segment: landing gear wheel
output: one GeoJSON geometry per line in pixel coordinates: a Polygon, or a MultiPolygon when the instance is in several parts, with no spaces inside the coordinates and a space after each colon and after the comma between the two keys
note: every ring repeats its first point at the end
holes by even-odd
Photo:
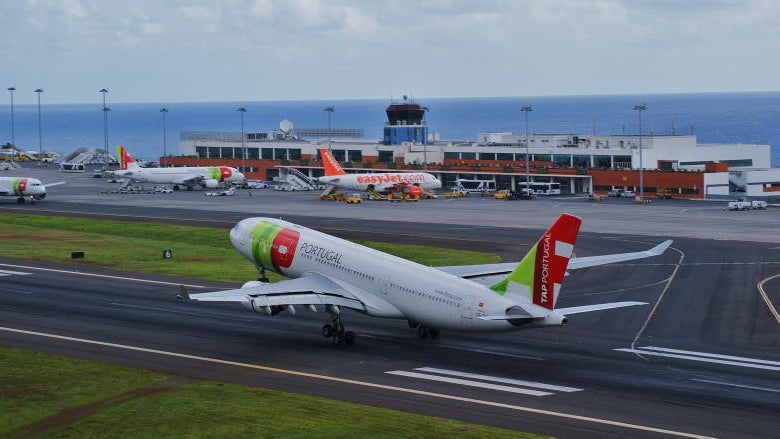
{"type": "Polygon", "coordinates": [[[414,329],[415,328],[416,328],[420,325],[418,324],[420,323],[410,320],[408,322],[409,327],[414,329]]]}
{"type": "Polygon", "coordinates": [[[427,338],[429,334],[429,332],[428,328],[424,326],[420,326],[418,329],[418,336],[421,338],[427,338]]]}
{"type": "Polygon", "coordinates": [[[354,345],[355,341],[355,333],[351,331],[347,331],[344,335],[344,341],[347,346],[349,346],[354,345]]]}
{"type": "Polygon", "coordinates": [[[429,333],[432,338],[434,338],[438,337],[439,333],[439,330],[435,328],[429,328],[429,333]]]}
{"type": "Polygon", "coordinates": [[[327,338],[333,336],[334,330],[333,326],[330,324],[324,324],[322,328],[322,335],[327,338]]]}
{"type": "Polygon", "coordinates": [[[270,282],[266,274],[265,268],[264,266],[260,266],[259,268],[259,272],[260,276],[258,279],[259,282],[268,283],[270,282]]]}

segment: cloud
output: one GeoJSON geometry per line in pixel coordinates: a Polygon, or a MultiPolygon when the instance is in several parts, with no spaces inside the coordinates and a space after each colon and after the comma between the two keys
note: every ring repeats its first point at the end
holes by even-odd
{"type": "Polygon", "coordinates": [[[12,0],[0,2],[0,39],[8,43],[0,53],[0,72],[5,80],[34,87],[45,85],[51,100],[78,101],[93,98],[95,83],[111,88],[114,99],[131,101],[350,98],[387,96],[390,90],[422,96],[475,96],[767,89],[777,87],[774,78],[780,39],[774,27],[780,20],[780,2],[769,0],[542,0],[404,0],[391,2],[376,0],[194,0],[136,0],[129,2],[94,0],[12,0]]]}

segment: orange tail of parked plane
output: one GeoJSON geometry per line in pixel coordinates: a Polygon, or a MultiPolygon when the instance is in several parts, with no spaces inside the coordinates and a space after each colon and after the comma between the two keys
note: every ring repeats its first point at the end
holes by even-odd
{"type": "Polygon", "coordinates": [[[117,157],[118,162],[119,160],[120,170],[126,170],[129,168],[133,168],[138,166],[133,157],[126,151],[125,147],[121,145],[116,145],[117,157]]]}
{"type": "Polygon", "coordinates": [[[342,168],[338,162],[333,156],[331,152],[327,149],[323,148],[318,150],[319,151],[323,161],[324,170],[326,176],[345,175],[347,174],[342,168]]]}

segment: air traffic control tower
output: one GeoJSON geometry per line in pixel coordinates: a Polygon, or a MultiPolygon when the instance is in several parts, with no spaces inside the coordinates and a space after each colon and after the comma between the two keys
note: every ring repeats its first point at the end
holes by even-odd
{"type": "Polygon", "coordinates": [[[409,142],[420,145],[428,143],[428,131],[424,118],[427,107],[422,106],[408,99],[405,95],[403,103],[392,103],[387,107],[386,112],[388,120],[384,128],[384,138],[383,143],[386,145],[400,145],[405,142],[409,142]]]}

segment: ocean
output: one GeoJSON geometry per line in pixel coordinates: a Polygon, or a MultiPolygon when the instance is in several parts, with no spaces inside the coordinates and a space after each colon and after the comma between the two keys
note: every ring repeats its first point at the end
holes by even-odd
{"type": "MultiPolygon", "coordinates": [[[[723,143],[768,144],[772,146],[772,165],[780,167],[780,92],[756,93],[728,93],[586,96],[461,98],[418,98],[414,101],[429,108],[425,117],[430,131],[439,133],[441,140],[476,140],[477,133],[490,131],[525,132],[525,119],[520,107],[527,105],[534,107],[528,116],[528,128],[530,133],[583,134],[637,134],[639,127],[638,112],[632,109],[643,102],[647,107],[642,113],[642,130],[645,135],[696,134],[699,143],[723,143]]],[[[289,119],[297,128],[327,128],[328,113],[322,110],[332,104],[331,128],[362,128],[367,139],[381,139],[386,117],[385,110],[391,99],[363,100],[176,103],[106,103],[110,108],[108,125],[109,145],[124,144],[139,158],[155,159],[163,154],[163,124],[161,108],[167,108],[165,129],[168,154],[178,152],[179,131],[240,131],[240,113],[235,109],[244,106],[244,128],[246,132],[267,132],[278,128],[280,120],[289,119]]],[[[41,108],[43,149],[66,153],[80,147],[102,147],[104,143],[102,101],[91,104],[45,104],[45,93],[41,108]]],[[[39,145],[37,104],[18,105],[14,105],[14,134],[16,145],[37,152],[39,145]]],[[[0,144],[11,142],[10,101],[0,107],[0,144]]]]}

